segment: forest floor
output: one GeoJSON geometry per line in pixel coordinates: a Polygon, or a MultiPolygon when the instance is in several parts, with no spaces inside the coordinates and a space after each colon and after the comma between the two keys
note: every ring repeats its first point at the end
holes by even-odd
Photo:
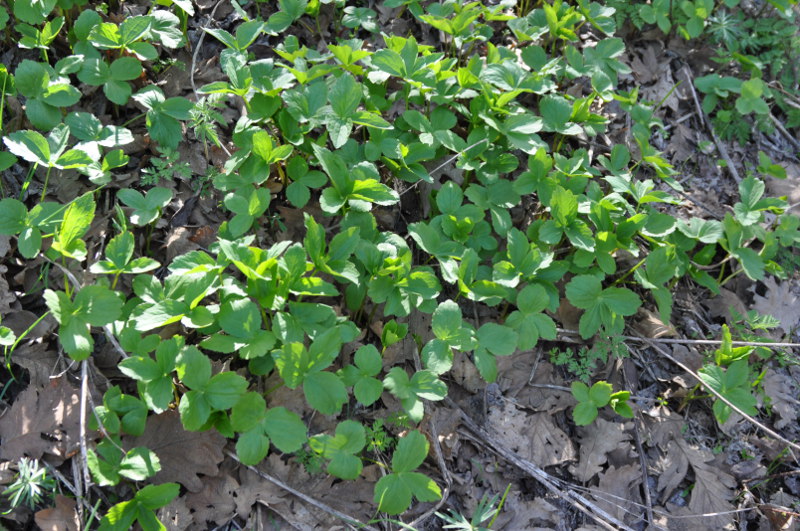
{"type": "MultiPolygon", "coordinates": [[[[471,518],[490,497],[501,510],[479,523],[494,530],[575,529],[791,529],[800,517],[800,477],[798,465],[800,366],[800,253],[795,240],[781,241],[773,262],[782,266],[782,276],[769,266],[758,281],[710,260],[703,267],[719,282],[717,293],[685,274],[670,283],[671,317],[665,323],[643,286],[631,286],[645,301],[611,337],[578,335],[582,312],[565,299],[546,312],[558,328],[555,336],[496,359],[496,375],[489,384],[472,356],[458,354],[442,379],[448,387],[445,400],[425,401],[425,417],[416,424],[403,415],[404,404],[388,391],[368,408],[350,401],[337,416],[316,412],[299,387],[284,386],[276,370],[252,383],[270,402],[299,414],[311,434],[332,433],[341,420],[355,418],[364,425],[370,446],[356,480],[342,480],[326,472],[322,459],[307,447],[297,452],[272,451],[256,468],[242,465],[233,439],[213,430],[187,431],[175,403],[163,413],[149,415],[144,433],[122,437],[125,445],[150,447],[158,456],[162,468],[151,482],[181,484],[180,495],[156,513],[167,529],[348,529],[344,516],[377,529],[440,529],[447,523],[433,511],[471,518]],[[420,469],[442,489],[441,502],[415,502],[402,515],[390,517],[375,510],[374,486],[386,473],[391,446],[412,427],[425,435],[432,447],[420,469]],[[722,424],[714,414],[715,397],[697,380],[698,372],[714,359],[728,328],[751,360],[749,381],[757,415],[730,414],[722,424]],[[630,392],[631,419],[605,407],[587,426],[575,423],[572,383],[604,381],[630,392]],[[759,347],[757,342],[780,343],[781,347],[759,347]]],[[[0,489],[15,484],[22,456],[41,459],[57,486],[37,506],[11,505],[9,495],[0,498],[0,529],[92,529],[92,505],[101,517],[111,505],[131,495],[127,486],[97,487],[86,481],[85,451],[104,436],[87,430],[84,411],[103,403],[103,394],[114,384],[135,395],[137,385],[119,369],[119,345],[95,325],[93,354],[86,362],[70,359],[55,337],[65,326],[47,311],[42,291],[65,285],[63,267],[44,254],[23,259],[16,235],[0,235],[0,317],[18,338],[0,377],[0,489]]],[[[616,91],[633,90],[653,108],[650,144],[672,168],[673,188],[641,163],[633,171],[680,199],[663,210],[678,219],[724,220],[740,205],[742,182],[753,174],[763,177],[768,197],[784,197],[791,214],[800,214],[800,123],[773,100],[766,115],[741,114],[725,124],[722,104],[705,110],[696,80],[715,72],[750,79],[742,63],[714,61],[726,48],[716,32],[722,11],[741,23],[756,19],[782,20],[771,7],[718,6],[701,35],[688,40],[678,31],[679,19],[666,34],[655,25],[618,19],[616,34],[623,42],[616,91]]],[[[199,176],[224,173],[245,106],[232,96],[218,108],[220,148],[184,128],[174,159],[164,161],[133,104],[119,107],[105,100],[98,86],[83,85],[81,108],[107,123],[129,122],[134,140],[122,148],[130,158],[96,194],[94,221],[83,236],[91,262],[101,256],[118,218],[116,191],[155,183],[172,191],[154,224],[133,229],[140,253],[166,265],[189,252],[210,250],[230,212],[221,206],[224,193],[199,176]],[[143,169],[157,176],[143,184],[143,169]]],[[[348,28],[342,6],[322,2],[318,16],[303,15],[279,38],[262,34],[249,49],[256,59],[280,59],[274,48],[293,34],[296,45],[323,52],[328,44],[350,38],[362,39],[364,51],[385,49],[383,34],[410,37],[435,52],[451,53],[452,38],[414,15],[411,2],[363,2],[362,18],[348,28]]],[[[186,24],[187,44],[167,50],[145,70],[145,82],[158,86],[165,96],[199,100],[199,87],[227,79],[218,61],[224,46],[203,28],[235,31],[243,19],[228,1],[197,0],[186,24]]],[[[466,184],[463,160],[440,152],[425,164],[433,182],[416,184],[396,178],[380,160],[376,161],[383,181],[398,194],[399,203],[372,209],[379,229],[408,237],[410,227],[439,213],[434,197],[446,181],[466,184]]],[[[328,216],[313,185],[308,202],[290,200],[282,171],[262,184],[272,197],[252,228],[258,242],[305,241],[308,214],[332,232],[341,218],[328,216]]],[[[608,121],[600,135],[541,134],[553,149],[586,149],[590,158],[610,153],[613,146],[625,145],[636,161],[642,151],[632,132],[634,121],[617,98],[594,102],[593,110],[608,121]]],[[[409,330],[405,338],[381,350],[383,369],[399,366],[420,370],[420,347],[436,338],[430,310],[393,314],[409,330]]],[[[360,335],[342,346],[343,359],[381,337],[392,315],[375,301],[369,311],[347,312],[343,298],[322,297],[340,314],[359,321],[360,335]]],[[[800,40],[796,32],[782,43],[795,86],[769,71],[768,42],[747,56],[763,59],[764,84],[797,108],[800,40]]],[[[510,304],[484,304],[450,287],[438,299],[456,298],[468,327],[505,322],[510,304]]],[[[20,197],[29,208],[37,203],[45,172],[40,167],[27,185],[28,166],[20,162],[2,173],[4,197],[20,197]]],[[[51,175],[46,199],[65,205],[97,186],[76,171],[64,170],[51,175]]],[[[462,46],[486,58],[497,45],[516,54],[524,45],[500,20],[488,40],[462,46]]],[[[529,195],[507,209],[514,226],[524,231],[543,211],[529,195]]],[[[4,134],[27,128],[24,97],[6,97],[4,134]]],[[[595,46],[602,34],[587,22],[567,44],[581,50],[595,46]]],[[[6,47],[0,57],[10,73],[38,51],[6,47]]],[[[123,3],[109,16],[117,23],[151,9],[149,1],[123,3]]],[[[590,76],[575,76],[557,89],[576,98],[592,91],[590,76]]],[[[176,322],[156,329],[164,340],[177,333],[195,339],[197,332],[176,322]]],[[[242,361],[212,356],[213,371],[246,371],[242,361]]],[[[392,125],[410,104],[399,96],[381,114],[392,125]]],[[[640,259],[615,253],[618,281],[640,259]]],[[[275,9],[270,3],[247,4],[245,10],[266,20],[275,9]]],[[[65,269],[87,286],[93,278],[76,262],[65,269]]],[[[430,265],[431,258],[410,238],[415,264],[430,265]]],[[[757,223],[774,227],[776,214],[765,211],[757,223]]],[[[530,154],[516,151],[521,173],[530,154]]],[[[131,282],[122,280],[117,290],[131,294],[131,282]]],[[[464,133],[470,125],[462,121],[452,130],[464,133]]],[[[737,260],[717,253],[730,267],[737,260]]]]}

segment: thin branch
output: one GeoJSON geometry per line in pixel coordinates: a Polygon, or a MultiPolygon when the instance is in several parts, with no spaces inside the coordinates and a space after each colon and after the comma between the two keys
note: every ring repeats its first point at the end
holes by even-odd
{"type": "MultiPolygon", "coordinates": [[[[698,340],[678,338],[649,338],[637,336],[629,336],[622,335],[616,336],[626,340],[670,344],[710,345],[720,345],[724,342],[720,340],[698,340]]],[[[786,348],[800,348],[800,343],[784,342],[773,342],[739,341],[731,341],[732,346],[755,346],[786,348]]],[[[557,328],[557,332],[572,335],[580,335],[580,332],[576,330],[557,328]]]]}
{"type": "Polygon", "coordinates": [[[741,183],[742,179],[728,153],[726,148],[717,135],[707,115],[703,110],[694,87],[692,73],[685,64],[683,70],[684,70],[692,96],[698,112],[702,119],[702,121],[711,135],[716,146],[726,163],[728,170],[731,174],[737,183],[741,183]]]}
{"type": "MultiPolygon", "coordinates": [[[[800,451],[800,445],[789,440],[779,434],[739,408],[724,396],[710,386],[704,384],[705,388],[718,399],[766,433],[779,440],[794,449],[800,451]]],[[[687,372],[700,382],[703,381],[697,373],[687,366],[672,356],[671,354],[651,340],[644,338],[640,338],[643,340],[662,355],[687,372]]]]}
{"type": "Polygon", "coordinates": [[[88,360],[81,361],[81,381],[80,404],[80,416],[79,414],[80,430],[79,439],[81,459],[81,466],[83,474],[83,482],[87,493],[91,484],[91,477],[88,468],[88,458],[86,436],[86,414],[88,391],[88,360]]]}
{"type": "Polygon", "coordinates": [[[796,150],[800,151],[800,142],[789,133],[783,125],[774,115],[770,113],[770,117],[772,121],[780,132],[793,146],[796,150]]]}
{"type": "Polygon", "coordinates": [[[377,529],[361,522],[357,519],[333,508],[324,503],[314,499],[307,495],[297,490],[280,480],[264,472],[253,466],[243,464],[238,457],[232,451],[225,450],[225,454],[241,465],[245,467],[263,478],[321,510],[330,514],[357,528],[369,531],[378,531],[377,529]]]}
{"type": "MultiPolygon", "coordinates": [[[[653,511],[653,506],[649,486],[649,479],[647,471],[647,465],[646,458],[641,441],[639,426],[641,419],[641,413],[638,411],[634,411],[634,422],[633,422],[635,441],[639,458],[642,476],[642,489],[646,505],[647,523],[651,526],[655,525],[655,521],[653,511]]],[[[624,360],[622,366],[622,371],[626,389],[630,389],[631,385],[625,367],[624,360]]]]}
{"type": "Polygon", "coordinates": [[[469,430],[476,436],[483,446],[505,459],[533,477],[551,492],[568,502],[606,529],[611,530],[621,529],[627,531],[633,531],[632,529],[584,497],[570,490],[563,491],[556,486],[555,481],[549,474],[534,464],[521,458],[482,428],[454,402],[450,399],[446,398],[447,403],[456,410],[469,430]]]}

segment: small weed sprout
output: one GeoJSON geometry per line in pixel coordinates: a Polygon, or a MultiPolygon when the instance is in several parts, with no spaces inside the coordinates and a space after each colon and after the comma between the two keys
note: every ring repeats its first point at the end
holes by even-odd
{"type": "Polygon", "coordinates": [[[181,161],[179,152],[175,149],[167,148],[161,148],[161,157],[153,157],[150,161],[152,166],[142,170],[141,181],[142,185],[147,186],[154,186],[163,180],[171,180],[175,178],[186,180],[192,176],[192,170],[188,163],[181,161]]]}
{"type": "Polygon", "coordinates": [[[18,463],[18,473],[13,483],[2,492],[10,500],[11,508],[6,514],[23,505],[33,510],[45,500],[52,497],[56,488],[56,480],[47,474],[47,469],[36,460],[21,458],[18,463]]]}

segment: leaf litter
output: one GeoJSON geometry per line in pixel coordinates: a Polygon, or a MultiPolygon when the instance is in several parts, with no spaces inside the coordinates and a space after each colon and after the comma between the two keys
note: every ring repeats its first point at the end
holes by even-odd
{"type": "MultiPolygon", "coordinates": [[[[575,430],[567,425],[565,411],[573,404],[568,391],[525,385],[535,355],[516,356],[525,369],[502,360],[498,379],[503,381],[504,400],[488,408],[484,424],[522,457],[561,476],[568,483],[585,485],[616,497],[593,495],[598,504],[619,519],[629,519],[642,501],[641,471],[633,443],[632,424],[599,419],[593,425],[575,430]]],[[[222,469],[224,437],[183,431],[176,411],[149,417],[145,435],[125,442],[152,447],[165,467],[155,480],[180,482],[188,491],[160,512],[169,529],[186,529],[212,522],[222,525],[237,515],[247,522],[258,503],[270,505],[277,516],[302,529],[334,529],[338,524],[325,513],[307,505],[246,469],[235,471],[222,469]]],[[[648,425],[644,432],[650,473],[655,480],[658,505],[663,512],[680,518],[664,517],[658,522],[671,529],[697,529],[696,515],[732,511],[737,483],[707,445],[694,442],[684,432],[684,422],[674,413],[663,409],[647,412],[648,425]],[[692,485],[687,501],[678,491],[692,485]]],[[[77,453],[79,393],[65,377],[53,378],[59,355],[33,344],[18,352],[18,364],[30,373],[33,384],[19,394],[0,421],[0,457],[11,460],[23,455],[63,460],[77,453]]],[[[529,480],[501,465],[492,467],[490,455],[464,439],[458,441],[461,452],[453,451],[446,455],[447,466],[471,489],[455,487],[467,497],[463,500],[446,500],[471,509],[485,492],[502,492],[504,484],[513,483],[506,509],[496,522],[499,529],[557,529],[565,507],[542,497],[529,480]]],[[[367,521],[371,515],[371,484],[380,476],[375,466],[367,478],[355,484],[335,483],[329,478],[311,476],[299,465],[272,452],[263,467],[298,489],[367,521]]],[[[762,382],[775,414],[775,428],[792,427],[798,414],[796,375],[769,368],[762,382]]],[[[644,93],[649,100],[660,101],[674,85],[672,66],[651,43],[630,63],[634,70],[643,73],[644,93]]],[[[768,277],[766,295],[753,295],[755,310],[778,317],[785,332],[796,327],[800,319],[798,299],[785,284],[768,277]]],[[[457,403],[478,417],[485,403],[485,386],[471,361],[462,355],[456,365],[457,403]]],[[[36,521],[44,529],[59,517],[68,530],[76,508],[63,497],[57,497],[54,508],[37,512],[36,521]]],[[[174,256],[198,247],[188,229],[165,234],[167,256],[174,256]]],[[[544,360],[531,383],[555,386],[568,385],[570,377],[544,360]]],[[[300,394],[281,389],[273,395],[276,402],[309,416],[310,412],[300,394]]],[[[17,300],[7,282],[8,269],[0,265],[0,315],[8,313],[17,300]]],[[[286,239],[302,238],[302,211],[279,207],[287,221],[286,239]]],[[[58,196],[66,200],[82,190],[67,174],[55,189],[58,196]]],[[[705,528],[730,529],[734,518],[718,514],[702,521],[705,528]]],[[[167,78],[171,93],[188,88],[184,76],[175,72],[167,78]]],[[[664,102],[673,113],[686,108],[676,92],[664,102]]],[[[378,5],[381,21],[399,24],[407,21],[392,18],[392,11],[378,5]]],[[[455,409],[437,407],[437,418],[456,417],[455,409]]],[[[798,499],[788,495],[772,499],[788,507],[798,499]]],[[[334,424],[330,419],[318,419],[315,427],[323,431],[334,424]]],[[[458,433],[458,421],[440,433],[442,437],[458,433]]],[[[672,151],[676,159],[682,159],[687,147],[679,145],[672,151]]],[[[214,64],[207,77],[210,81],[221,78],[214,64]]],[[[672,381],[669,385],[691,387],[694,381],[672,381]]],[[[798,186],[789,187],[787,195],[796,194],[798,186]]],[[[690,355],[695,361],[701,355],[693,350],[690,355]]],[[[669,330],[671,323],[660,323],[669,330]]]]}

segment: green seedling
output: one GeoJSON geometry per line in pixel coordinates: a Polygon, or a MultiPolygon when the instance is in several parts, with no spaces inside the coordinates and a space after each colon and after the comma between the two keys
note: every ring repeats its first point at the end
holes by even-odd
{"type": "Polygon", "coordinates": [[[578,402],[573,411],[573,419],[578,426],[590,425],[597,417],[599,408],[609,405],[617,414],[626,418],[633,418],[633,411],[627,402],[630,396],[630,391],[623,391],[613,392],[612,385],[604,381],[596,382],[591,388],[582,382],[577,381],[572,383],[571,388],[573,396],[578,402]]]}

